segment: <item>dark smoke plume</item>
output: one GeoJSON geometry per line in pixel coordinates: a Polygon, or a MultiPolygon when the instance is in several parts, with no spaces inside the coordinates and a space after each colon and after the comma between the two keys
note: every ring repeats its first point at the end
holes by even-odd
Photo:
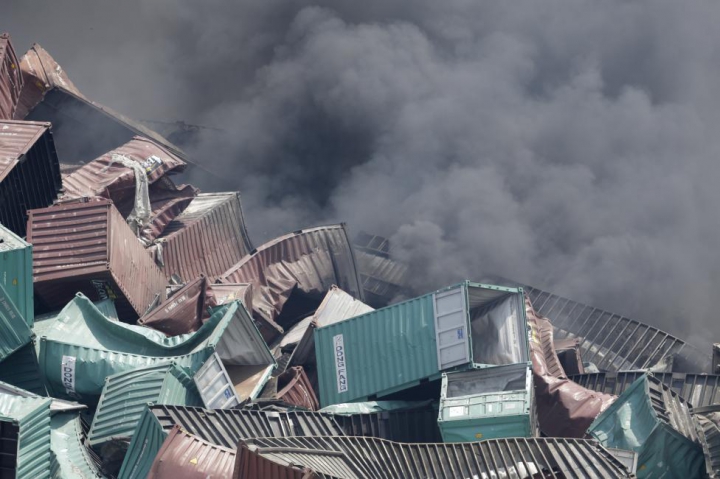
{"type": "Polygon", "coordinates": [[[185,121],[224,130],[201,130],[187,147],[192,156],[241,188],[255,243],[280,233],[314,224],[344,220],[353,228],[391,237],[394,256],[412,264],[414,286],[420,291],[492,273],[527,282],[646,321],[703,344],[717,337],[714,301],[720,278],[719,240],[720,64],[720,4],[707,1],[548,0],[544,2],[382,1],[289,2],[284,0],[180,2],[42,2],[11,0],[0,7],[0,29],[10,31],[20,52],[37,40],[55,55],[84,94],[136,118],[185,121]]]}

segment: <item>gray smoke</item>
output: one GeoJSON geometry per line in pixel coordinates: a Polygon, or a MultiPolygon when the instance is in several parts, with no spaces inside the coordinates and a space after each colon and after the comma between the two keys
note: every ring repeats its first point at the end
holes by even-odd
{"type": "Polygon", "coordinates": [[[185,121],[219,128],[224,131],[202,130],[189,149],[194,157],[237,185],[244,195],[250,230],[256,242],[305,226],[342,220],[354,231],[363,230],[392,238],[392,255],[411,264],[414,288],[422,292],[461,279],[496,274],[524,281],[649,322],[681,336],[707,344],[719,330],[714,317],[714,296],[720,277],[719,239],[720,171],[720,30],[720,4],[708,1],[563,0],[500,2],[437,1],[295,2],[280,0],[228,2],[104,2],[89,8],[86,2],[53,2],[40,8],[31,1],[12,0],[0,8],[0,29],[10,31],[20,51],[36,40],[58,58],[83,93],[136,118],[185,121]]]}

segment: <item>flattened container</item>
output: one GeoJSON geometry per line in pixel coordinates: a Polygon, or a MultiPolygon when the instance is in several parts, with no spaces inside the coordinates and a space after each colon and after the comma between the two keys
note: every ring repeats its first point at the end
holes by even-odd
{"type": "Polygon", "coordinates": [[[51,446],[51,417],[50,406],[53,401],[49,398],[27,398],[4,394],[0,394],[0,459],[0,475],[3,477],[23,479],[48,478],[52,459],[51,446]]]}
{"type": "Polygon", "coordinates": [[[145,479],[165,438],[176,424],[189,433],[215,445],[231,449],[241,439],[256,437],[312,436],[317,435],[330,436],[343,434],[338,424],[328,415],[310,412],[290,412],[252,411],[236,409],[222,410],[211,410],[174,406],[148,406],[139,422],[119,474],[118,479],[132,478],[145,479]]]}
{"type": "Polygon", "coordinates": [[[26,235],[27,221],[27,210],[47,207],[55,201],[62,186],[59,164],[49,123],[1,120],[0,125],[0,223],[22,238],[26,235]]]}
{"type": "MultiPolygon", "coordinates": [[[[34,335],[32,331],[23,318],[2,285],[0,285],[0,363],[9,356],[31,342],[34,335]]],[[[1,368],[5,368],[4,364],[1,368]]]]}
{"type": "Polygon", "coordinates": [[[285,327],[291,326],[310,313],[320,304],[326,292],[335,284],[354,297],[362,300],[364,296],[356,267],[354,255],[344,224],[297,231],[277,238],[261,246],[220,276],[222,283],[252,283],[254,316],[266,341],[270,342],[282,333],[285,327]]]}
{"type": "Polygon", "coordinates": [[[175,426],[169,433],[149,471],[147,479],[192,479],[231,478],[236,458],[236,453],[235,449],[221,447],[199,438],[182,430],[179,426],[175,426]]]}
{"type": "Polygon", "coordinates": [[[438,422],[444,442],[469,442],[485,439],[516,437],[539,437],[531,365],[526,363],[452,373],[443,374],[439,415],[438,422]]]}
{"type": "Polygon", "coordinates": [[[9,34],[3,33],[0,37],[0,119],[13,119],[14,114],[19,100],[22,89],[23,81],[19,63],[12,45],[9,34]]]}
{"type": "Polygon", "coordinates": [[[234,192],[199,194],[182,213],[169,223],[158,240],[155,253],[157,260],[162,266],[162,271],[168,278],[176,274],[187,282],[204,274],[209,278],[217,277],[250,252],[253,248],[246,229],[239,193],[234,192]]]}
{"type": "Polygon", "coordinates": [[[638,478],[674,477],[681,478],[702,477],[705,467],[704,456],[687,403],[675,393],[650,376],[642,376],[606,410],[597,417],[588,430],[588,434],[600,441],[606,447],[637,451],[638,455],[638,478]]]}
{"type": "Polygon", "coordinates": [[[278,464],[291,464],[310,468],[323,477],[351,479],[441,478],[445,479],[468,478],[624,478],[631,477],[627,469],[594,440],[537,438],[492,439],[473,443],[433,444],[419,444],[397,443],[375,438],[343,437],[287,437],[283,438],[259,438],[247,439],[242,442],[255,453],[278,464]]]}
{"type": "Polygon", "coordinates": [[[34,319],[32,258],[32,245],[26,242],[9,230],[0,225],[0,283],[4,288],[6,293],[28,325],[32,327],[34,319]]]}
{"type": "Polygon", "coordinates": [[[173,363],[166,363],[116,374],[107,378],[88,435],[88,443],[96,449],[112,439],[120,438],[125,439],[131,438],[140,419],[148,403],[187,406],[202,406],[202,401],[193,380],[184,370],[173,363]]]}
{"type": "Polygon", "coordinates": [[[529,361],[528,330],[522,289],[486,285],[466,282],[315,330],[315,344],[321,405],[370,400],[420,384],[424,380],[439,379],[442,371],[492,365],[525,363],[529,361]]]}
{"type": "Polygon", "coordinates": [[[216,354],[210,357],[194,376],[194,380],[200,392],[205,406],[209,409],[227,409],[237,406],[244,400],[256,398],[271,375],[275,366],[275,362],[268,349],[268,354],[260,364],[250,364],[241,366],[235,365],[224,365],[220,357],[216,354]]]}
{"type": "Polygon", "coordinates": [[[161,302],[165,299],[167,281],[125,221],[108,199],[92,199],[88,201],[72,202],[30,212],[28,239],[34,246],[33,266],[35,291],[48,310],[63,308],[79,291],[94,301],[113,299],[121,321],[132,323],[154,304],[161,302]]]}
{"type": "Polygon", "coordinates": [[[84,435],[79,414],[64,413],[53,415],[51,422],[51,448],[53,452],[53,468],[51,474],[52,478],[65,479],[88,479],[105,477],[99,470],[98,465],[92,457],[92,453],[84,442],[84,435]]]}
{"type": "Polygon", "coordinates": [[[319,479],[320,477],[314,472],[307,468],[300,468],[290,464],[286,465],[277,463],[267,459],[255,452],[257,448],[254,446],[248,446],[242,443],[238,445],[235,465],[232,479],[245,479],[249,478],[260,479],[319,479]]]}

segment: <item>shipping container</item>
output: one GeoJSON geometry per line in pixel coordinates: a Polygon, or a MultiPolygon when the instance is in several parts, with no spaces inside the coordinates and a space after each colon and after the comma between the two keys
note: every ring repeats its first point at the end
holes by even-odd
{"type": "Polygon", "coordinates": [[[318,413],[297,411],[292,412],[254,411],[235,409],[226,410],[222,409],[212,410],[176,406],[150,405],[145,411],[137,426],[118,477],[122,479],[144,479],[165,439],[174,426],[178,425],[191,434],[220,447],[232,448],[241,439],[256,437],[275,437],[320,435],[327,436],[344,434],[338,424],[328,415],[318,413]]]}
{"type": "Polygon", "coordinates": [[[0,393],[0,443],[2,447],[2,462],[0,462],[0,473],[3,477],[23,479],[27,478],[40,479],[48,478],[52,459],[51,444],[51,415],[50,406],[53,401],[49,398],[27,398],[0,393]]]}
{"type": "Polygon", "coordinates": [[[83,479],[102,478],[106,477],[100,470],[96,460],[92,458],[92,453],[84,442],[84,437],[80,417],[77,413],[63,413],[54,415],[51,420],[51,449],[53,453],[53,462],[51,472],[51,477],[61,479],[83,479]]]}
{"type": "Polygon", "coordinates": [[[438,422],[444,442],[472,442],[477,440],[516,437],[538,437],[539,433],[531,366],[529,363],[516,364],[443,374],[438,422]]]}
{"type": "MultiPolygon", "coordinates": [[[[720,375],[712,374],[668,373],[653,373],[653,377],[678,394],[695,408],[720,404],[720,375]]],[[[620,395],[626,391],[637,379],[644,375],[645,371],[622,371],[613,373],[590,373],[569,376],[569,379],[582,386],[591,390],[607,394],[620,395]]]]}
{"type": "Polygon", "coordinates": [[[307,468],[300,468],[290,464],[280,464],[269,460],[260,455],[255,452],[255,446],[248,446],[242,443],[237,446],[236,460],[232,477],[234,479],[246,479],[250,478],[257,479],[318,479],[321,477],[307,468]]]}
{"type": "Polygon", "coordinates": [[[196,331],[203,325],[203,320],[209,317],[206,306],[206,290],[208,286],[206,277],[202,276],[187,283],[179,290],[174,293],[148,314],[142,316],[136,323],[161,332],[169,336],[174,336],[196,331]]]}
{"type": "Polygon", "coordinates": [[[200,395],[191,377],[175,363],[166,362],[154,366],[129,371],[109,376],[106,380],[88,435],[88,443],[94,448],[98,449],[108,442],[115,439],[129,440],[148,403],[185,406],[202,406],[200,395]]]}
{"type": "Polygon", "coordinates": [[[583,361],[595,364],[600,371],[639,370],[652,368],[659,372],[657,367],[665,365],[672,358],[684,365],[686,372],[708,371],[711,356],[701,352],[677,338],[659,329],[626,317],[584,304],[529,286],[523,286],[537,313],[550,319],[555,329],[555,338],[575,337],[580,339],[583,361]]]}
{"type": "Polygon", "coordinates": [[[307,375],[301,366],[295,367],[289,368],[279,375],[270,380],[263,391],[262,397],[281,400],[287,404],[315,411],[319,409],[319,404],[311,383],[307,375]]]}
{"type": "Polygon", "coordinates": [[[113,299],[121,321],[133,323],[150,308],[164,300],[167,280],[148,255],[143,246],[110,201],[105,199],[97,198],[84,201],[78,201],[30,211],[28,230],[28,241],[34,245],[33,265],[35,292],[48,310],[61,309],[79,292],[94,301],[113,299]]]}
{"type": "Polygon", "coordinates": [[[275,367],[275,361],[268,349],[268,354],[263,359],[256,361],[260,364],[250,364],[242,366],[232,365],[224,365],[220,357],[216,354],[210,357],[202,367],[195,373],[194,380],[199,390],[206,408],[211,409],[226,409],[238,406],[245,400],[256,398],[272,374],[275,367]]]}
{"type": "Polygon", "coordinates": [[[11,42],[9,34],[4,33],[0,35],[0,120],[11,120],[14,116],[23,86],[23,80],[18,59],[11,42]]]}
{"type": "Polygon", "coordinates": [[[214,307],[219,306],[231,301],[240,300],[248,311],[252,312],[252,285],[248,283],[242,284],[217,284],[209,284],[206,292],[208,307],[214,307]]]}
{"type": "Polygon", "coordinates": [[[2,285],[0,286],[0,362],[32,341],[34,334],[14,304],[2,285]]]}
{"type": "MultiPolygon", "coordinates": [[[[365,405],[376,405],[389,403],[381,401],[368,403],[352,403],[344,405],[337,405],[325,408],[320,412],[328,412],[332,414],[347,436],[356,436],[375,437],[396,442],[425,443],[438,443],[443,441],[438,424],[438,407],[427,401],[416,403],[405,403],[402,407],[393,409],[379,409],[375,407],[361,407],[365,405]],[[357,404],[361,408],[356,408],[357,404]]],[[[399,402],[390,401],[394,404],[399,402]]]]}
{"type": "Polygon", "coordinates": [[[407,299],[409,278],[409,270],[407,265],[395,260],[390,257],[390,245],[389,240],[380,236],[360,232],[355,239],[353,244],[359,273],[363,288],[366,302],[376,308],[381,308],[400,299],[407,299]]]}
{"type": "Polygon", "coordinates": [[[26,233],[28,215],[27,210],[46,207],[53,204],[63,186],[50,123],[0,120],[0,222],[18,236],[24,237],[26,233]]]}
{"type": "Polygon", "coordinates": [[[33,341],[11,354],[2,361],[0,369],[0,381],[25,390],[40,396],[47,396],[47,392],[40,373],[36,349],[33,341]]]}
{"type": "Polygon", "coordinates": [[[300,230],[277,238],[263,245],[222,274],[220,280],[224,283],[252,283],[254,316],[266,341],[270,343],[287,329],[313,312],[320,304],[327,291],[335,284],[354,297],[363,300],[363,292],[359,279],[353,252],[344,224],[300,230]]]}
{"type": "Polygon", "coordinates": [[[34,313],[32,258],[32,245],[26,242],[11,231],[0,225],[0,283],[11,301],[29,326],[33,327],[34,313]]]}
{"type": "Polygon", "coordinates": [[[308,467],[321,475],[346,479],[447,478],[527,478],[531,477],[556,478],[630,478],[630,473],[615,457],[593,440],[537,438],[492,439],[473,443],[438,444],[417,444],[397,443],[375,438],[345,437],[288,437],[284,438],[252,438],[241,442],[258,455],[277,463],[308,467]]]}
{"type": "Polygon", "coordinates": [[[107,376],[143,367],[149,367],[173,360],[193,375],[213,353],[217,352],[225,364],[239,368],[267,361],[271,356],[246,310],[238,301],[216,308],[210,318],[197,332],[169,338],[160,333],[145,327],[129,325],[109,320],[84,296],[78,295],[62,312],[52,328],[46,328],[40,340],[39,361],[40,369],[46,385],[53,396],[72,399],[80,398],[87,404],[95,404],[100,396],[107,376]]]}
{"type": "MultiPolygon", "coordinates": [[[[52,400],[50,407],[51,413],[65,412],[80,411],[88,408],[87,406],[76,402],[63,400],[55,398],[51,398],[52,400]]],[[[44,395],[42,396],[7,383],[0,381],[0,394],[2,394],[24,398],[34,398],[47,399],[44,395]]]]}
{"type": "Polygon", "coordinates": [[[233,192],[199,194],[182,213],[169,223],[160,236],[157,245],[153,247],[157,260],[167,278],[177,275],[185,281],[189,281],[203,275],[209,278],[217,277],[250,252],[253,248],[247,232],[239,193],[233,192]]]}
{"type": "Polygon", "coordinates": [[[511,364],[529,361],[528,332],[522,289],[486,285],[466,282],[314,330],[321,405],[369,400],[412,387],[428,380],[439,379],[442,371],[480,366],[511,364]]]}
{"type": "Polygon", "coordinates": [[[646,375],[640,378],[607,409],[598,416],[588,429],[588,434],[595,438],[606,447],[637,451],[638,455],[638,478],[675,477],[702,477],[705,467],[703,453],[687,403],[675,393],[651,376],[646,375]]]}
{"type": "Polygon", "coordinates": [[[719,405],[715,405],[712,410],[702,414],[700,413],[694,415],[696,422],[696,427],[705,458],[705,467],[707,474],[710,479],[715,479],[720,477],[720,414],[718,414],[719,405]]]}
{"type": "Polygon", "coordinates": [[[199,438],[182,430],[179,426],[175,426],[168,435],[158,453],[148,473],[147,479],[193,479],[230,478],[233,473],[236,453],[234,449],[221,447],[199,438]]]}

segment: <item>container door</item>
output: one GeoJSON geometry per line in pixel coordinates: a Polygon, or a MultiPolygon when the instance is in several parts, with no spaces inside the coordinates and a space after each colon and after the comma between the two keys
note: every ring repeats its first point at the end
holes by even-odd
{"type": "Polygon", "coordinates": [[[471,362],[471,355],[469,339],[467,302],[465,296],[463,286],[439,293],[433,294],[435,330],[436,332],[438,364],[439,370],[443,370],[471,362]]]}
{"type": "Polygon", "coordinates": [[[194,376],[194,380],[204,404],[207,409],[228,409],[240,404],[241,400],[238,396],[229,376],[217,353],[214,353],[198,371],[194,376]]]}

